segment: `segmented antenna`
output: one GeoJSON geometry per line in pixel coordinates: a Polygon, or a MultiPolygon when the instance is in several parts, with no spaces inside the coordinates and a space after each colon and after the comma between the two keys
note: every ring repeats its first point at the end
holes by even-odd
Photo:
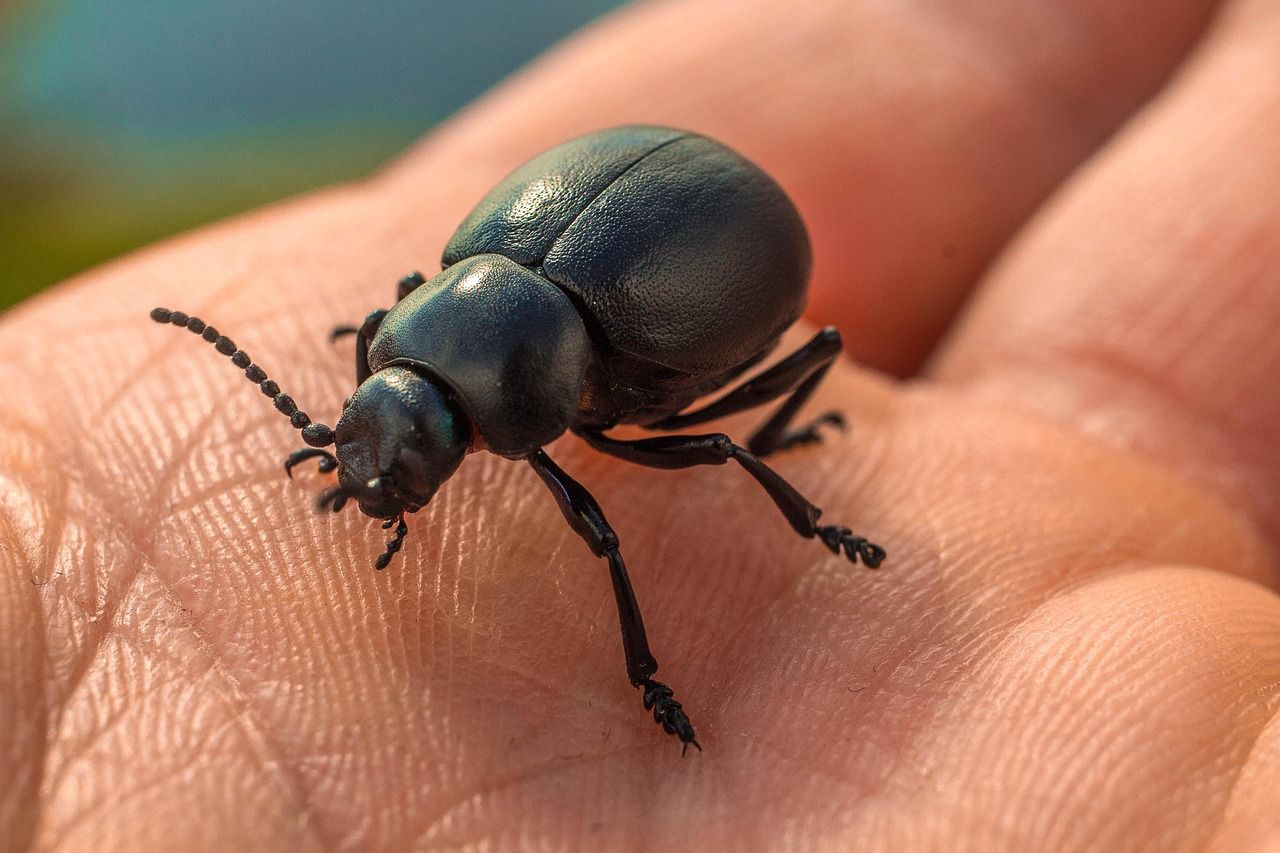
{"type": "Polygon", "coordinates": [[[334,444],[335,439],[333,431],[329,426],[319,423],[313,423],[308,414],[299,409],[292,398],[282,392],[276,382],[270,379],[262,368],[255,364],[244,350],[237,348],[232,340],[198,318],[157,306],[150,314],[154,322],[182,327],[200,336],[220,353],[228,357],[234,365],[242,369],[249,380],[257,384],[264,395],[273,399],[274,407],[289,419],[292,426],[300,431],[305,442],[312,447],[319,448],[334,444]]]}

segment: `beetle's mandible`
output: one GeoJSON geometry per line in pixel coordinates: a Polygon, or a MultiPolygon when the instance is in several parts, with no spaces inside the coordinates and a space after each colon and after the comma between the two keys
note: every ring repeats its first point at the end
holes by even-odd
{"type": "Polygon", "coordinates": [[[313,421],[232,341],[196,317],[157,307],[151,317],[198,333],[246,373],[290,420],[308,446],[288,456],[285,471],[312,457],[339,481],[320,497],[320,506],[338,512],[351,500],[395,533],[375,565],[384,569],[407,535],[406,515],[423,508],[469,452],[484,450],[530,464],[552,493],[569,525],[608,563],[620,619],[627,674],[658,723],[685,745],[699,747],[692,724],[667,685],[652,679],[657,670],[615,534],[592,495],[553,462],[542,447],[569,430],[601,452],[647,467],[674,468],[735,462],[762,486],[796,532],[873,569],[885,558],[884,550],[843,526],[817,524],[821,512],[761,460],[780,449],[817,440],[819,425],[844,426],[839,413],[828,413],[797,429],[790,422],[842,349],[838,331],[826,327],[802,348],[701,408],[687,409],[695,400],[729,383],[764,358],[802,311],[810,268],[810,249],[803,221],[781,188],[754,164],[704,136],[664,127],[632,126],[599,131],[571,140],[538,156],[504,179],[470,213],[445,247],[442,272],[429,279],[415,272],[400,280],[395,307],[372,311],[361,325],[336,328],[334,336],[355,335],[357,386],[334,429],[313,421]],[[785,397],[785,401],[742,447],[720,432],[621,440],[605,433],[624,422],[657,431],[677,431],[785,397]]]}

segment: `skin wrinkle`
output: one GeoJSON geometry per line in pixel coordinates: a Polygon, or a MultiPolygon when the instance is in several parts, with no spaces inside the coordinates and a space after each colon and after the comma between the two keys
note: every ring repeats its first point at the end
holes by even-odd
{"type": "MultiPolygon", "coordinates": [[[[1263,746],[1263,739],[1269,736],[1275,738],[1275,731],[1280,730],[1280,706],[1260,731],[1250,746],[1248,755],[1235,776],[1229,794],[1226,798],[1218,828],[1205,845],[1205,850],[1224,850],[1241,849],[1241,846],[1227,847],[1220,842],[1229,828],[1227,822],[1242,786],[1245,782],[1251,769],[1251,760],[1257,756],[1260,748],[1270,748],[1263,746]]],[[[1261,849],[1266,840],[1263,836],[1269,836],[1274,839],[1280,826],[1273,821],[1272,825],[1264,828],[1251,840],[1255,842],[1257,849],[1261,849]]],[[[1273,703],[1280,683],[1274,682],[1266,688],[1270,692],[1273,703]]]]}
{"type": "Polygon", "coordinates": [[[1231,806],[1247,769],[1263,737],[1268,734],[1268,729],[1280,719],[1280,708],[1274,700],[1280,693],[1280,678],[1259,691],[1270,693],[1273,706],[1277,706],[1270,717],[1255,732],[1246,750],[1245,758],[1231,774],[1231,785],[1222,797],[1222,805],[1216,821],[1216,829],[1205,844],[1205,850],[1214,849],[1216,840],[1223,833],[1231,806]]]}
{"type": "MultiPolygon", "coordinates": [[[[89,807],[76,813],[71,820],[60,825],[56,835],[42,839],[42,848],[55,849],[82,824],[106,808],[118,808],[144,793],[173,786],[176,780],[166,776],[156,778],[132,788],[115,789],[112,801],[105,799],[90,803],[89,807]]],[[[285,779],[286,783],[296,786],[298,794],[304,796],[304,802],[299,812],[300,824],[308,839],[313,842],[316,849],[332,849],[332,845],[323,844],[316,828],[314,819],[305,803],[305,789],[297,779],[290,780],[284,768],[276,775],[285,779]]],[[[252,719],[245,721],[244,717],[253,715],[246,713],[234,714],[222,726],[235,726],[245,737],[246,741],[261,748],[266,742],[258,743],[253,736],[259,734],[252,719]]],[[[258,753],[266,762],[270,762],[272,753],[267,749],[258,753]]],[[[216,734],[215,729],[206,736],[211,737],[216,734]]]]}
{"type": "MultiPolygon", "coordinates": [[[[47,742],[50,748],[59,742],[66,708],[74,697],[86,674],[92,667],[97,653],[110,634],[110,625],[116,609],[109,604],[91,606],[68,593],[57,599],[70,603],[82,613],[94,627],[85,631],[90,640],[87,646],[79,649],[80,657],[68,674],[58,699],[54,699],[52,687],[47,686],[43,693],[46,699],[47,742]]],[[[50,609],[57,604],[43,596],[39,611],[45,624],[50,623],[50,609]]],[[[62,521],[58,528],[61,539],[73,518],[64,503],[60,516],[62,521]]],[[[130,578],[121,589],[121,598],[127,595],[132,582],[130,578]]],[[[49,551],[47,544],[43,550],[49,551]]]]}
{"type": "MultiPolygon", "coordinates": [[[[304,817],[303,826],[319,849],[333,849],[336,845],[322,835],[318,820],[312,815],[307,789],[297,771],[296,759],[287,755],[283,748],[272,735],[264,717],[255,710],[253,699],[223,662],[217,649],[201,629],[192,609],[186,605],[156,569],[154,554],[150,554],[145,565],[134,574],[135,581],[144,577],[154,581],[165,599],[181,613],[186,621],[185,626],[207,658],[210,670],[224,683],[228,691],[227,703],[239,708],[230,720],[237,722],[247,741],[263,759],[262,766],[278,768],[276,776],[282,780],[286,790],[292,791],[300,807],[299,815],[304,817]]],[[[120,631],[120,639],[127,640],[128,632],[120,631]]],[[[128,593],[121,595],[122,604],[128,601],[128,593]]]]}
{"type": "MultiPolygon", "coordinates": [[[[95,423],[107,415],[132,391],[145,379],[153,368],[164,363],[160,356],[167,351],[172,351],[173,342],[159,339],[146,348],[139,359],[124,374],[124,380],[114,386],[111,392],[86,420],[95,423]]],[[[188,311],[194,316],[203,317],[246,287],[258,282],[252,275],[238,273],[225,275],[223,284],[211,290],[195,311],[188,311]]],[[[181,235],[166,243],[164,248],[173,251],[184,242],[194,239],[193,235],[181,235]]],[[[11,312],[16,313],[28,307],[41,304],[42,297],[38,296],[11,312]]],[[[63,285],[60,290],[74,289],[78,281],[82,286],[87,286],[83,278],[77,278],[63,285]]],[[[239,221],[253,217],[253,212],[237,219],[239,221]]],[[[72,326],[78,335],[80,330],[78,321],[72,326]]],[[[139,252],[144,255],[149,251],[160,251],[159,248],[139,252]]],[[[253,318],[244,318],[247,327],[253,318]]],[[[109,270],[113,263],[103,270],[109,270]]]]}
{"type": "MultiPolygon", "coordinates": [[[[1248,745],[1244,748],[1245,757],[1233,771],[1230,764],[1227,765],[1227,775],[1231,777],[1230,787],[1220,797],[1221,806],[1217,810],[1217,819],[1213,822],[1220,828],[1225,820],[1231,797],[1248,763],[1248,755],[1252,754],[1259,740],[1265,733],[1269,720],[1275,720],[1274,711],[1270,718],[1264,719],[1248,739],[1248,745]]],[[[1259,689],[1260,692],[1273,692],[1280,680],[1273,680],[1270,685],[1259,689]]],[[[1253,705],[1241,697],[1238,703],[1247,709],[1253,705]]],[[[1211,844],[1213,836],[1219,834],[1215,831],[1207,837],[1206,848],[1211,844]]],[[[1186,571],[1201,571],[1200,567],[1185,567],[1186,571]]],[[[1213,767],[1208,767],[1206,772],[1211,773],[1217,770],[1213,767]]],[[[1272,697],[1280,699],[1280,693],[1272,697]]],[[[1184,784],[1183,788],[1189,788],[1190,784],[1184,784]]],[[[1272,700],[1273,707],[1278,703],[1272,700]]]]}
{"type": "Polygon", "coordinates": [[[555,755],[545,762],[513,773],[481,781],[474,786],[455,795],[444,806],[428,817],[424,828],[418,832],[411,849],[419,849],[420,843],[440,834],[442,828],[450,819],[452,814],[471,804],[481,805],[485,796],[496,794],[504,790],[537,783],[544,777],[553,776],[559,772],[572,770],[576,767],[606,761],[611,758],[619,758],[643,749],[643,745],[638,743],[627,747],[617,748],[595,754],[555,755]]]}
{"type": "MultiPolygon", "coordinates": [[[[873,786],[865,782],[860,784],[814,761],[811,755],[802,757],[780,749],[774,742],[745,731],[733,733],[742,739],[744,746],[740,753],[753,749],[765,757],[750,756],[758,766],[781,768],[792,767],[796,778],[817,789],[821,783],[820,791],[828,797],[829,809],[837,819],[842,815],[849,822],[859,806],[878,797],[873,786]],[[848,799],[832,796],[833,791],[847,792],[848,799]]],[[[753,845],[761,849],[774,849],[777,844],[785,840],[788,833],[785,822],[778,820],[766,810],[762,813],[749,815],[742,821],[755,831],[742,838],[739,843],[753,845]]],[[[668,831],[665,846],[678,847],[682,841],[679,833],[668,831]]],[[[801,790],[789,792],[797,796],[812,796],[817,792],[801,790]]],[[[830,849],[845,849],[842,845],[834,844],[830,849]]]]}
{"type": "MultiPolygon", "coordinates": [[[[110,598],[98,621],[104,626],[97,634],[92,649],[82,650],[82,663],[74,670],[62,703],[63,709],[73,701],[85,677],[92,669],[105,642],[113,636],[113,629],[119,609],[129,603],[132,592],[147,569],[153,569],[149,574],[185,613],[189,613],[166,585],[159,573],[154,571],[154,543],[144,539],[137,542],[137,553],[144,558],[139,561],[129,561],[137,566],[123,581],[113,605],[110,598]]],[[[191,620],[190,628],[239,700],[249,709],[247,697],[228,670],[221,666],[215,651],[191,620]]],[[[117,503],[113,494],[100,492],[98,505],[101,512],[95,516],[98,523],[112,523],[121,533],[131,529],[128,523],[114,515],[117,503]]],[[[184,446],[192,450],[204,432],[219,422],[217,408],[212,408],[206,417],[198,421],[184,446]]],[[[280,754],[278,749],[273,751],[262,719],[250,720],[245,732],[251,742],[255,742],[254,724],[259,730],[259,747],[267,747],[267,755],[280,754]]],[[[63,715],[61,710],[52,711],[51,743],[57,741],[63,715]]],[[[306,788],[296,775],[289,781],[300,802],[306,803],[306,788]]],[[[83,466],[83,453],[79,444],[73,441],[67,449],[82,466],[71,465],[71,471],[83,466]]],[[[86,494],[93,495],[98,491],[98,482],[81,479],[76,482],[86,494]]],[[[156,361],[149,361],[129,372],[127,382],[132,383],[156,361]]],[[[176,455],[162,470],[175,473],[187,461],[176,455]]],[[[45,546],[45,552],[56,549],[56,542],[45,546]]],[[[120,639],[126,639],[128,632],[119,631],[120,639]]],[[[277,766],[287,767],[287,762],[276,761],[277,766]]],[[[153,529],[151,525],[142,525],[143,530],[153,529]]],[[[69,514],[63,511],[62,517],[69,520],[69,514]]],[[[162,482],[172,478],[164,475],[162,482]]],[[[58,530],[66,530],[63,524],[58,530]]]]}
{"type": "MultiPolygon", "coordinates": [[[[154,565],[153,555],[148,550],[148,542],[134,540],[131,554],[136,559],[128,561],[137,567],[132,571],[112,577],[106,583],[107,588],[117,587],[117,594],[114,598],[108,594],[100,610],[96,605],[91,611],[87,604],[75,602],[85,614],[91,616],[90,622],[99,627],[89,632],[93,639],[89,647],[80,649],[81,661],[71,671],[59,705],[50,711],[54,721],[53,733],[55,738],[66,707],[72,700],[95,663],[96,657],[102,646],[110,636],[112,626],[120,607],[126,604],[140,574],[147,565],[154,565]]],[[[100,512],[93,515],[96,522],[112,524],[122,535],[119,541],[130,542],[128,525],[111,514],[116,506],[115,496],[98,490],[98,484],[91,480],[79,479],[78,483],[88,497],[97,497],[100,512]]],[[[70,513],[63,512],[64,519],[70,522],[70,513]]]]}
{"type": "MultiPolygon", "coordinates": [[[[1028,614],[1026,618],[1020,622],[1020,627],[1009,632],[1001,642],[1005,646],[1025,644],[1028,639],[1021,634],[1021,626],[1025,626],[1044,613],[1061,610],[1061,596],[1056,596],[1051,600],[1047,600],[1028,614]]],[[[1098,587],[1101,580],[1104,584],[1113,584],[1119,581],[1127,581],[1128,577],[1121,577],[1114,574],[1098,578],[1091,583],[1071,591],[1071,595],[1079,596],[1088,594],[1090,587],[1098,587]]],[[[1217,584],[1220,574],[1207,572],[1201,567],[1184,568],[1165,564],[1155,564],[1146,568],[1150,569],[1180,571],[1190,571],[1204,574],[1206,578],[1217,584]]],[[[996,653],[990,656],[984,667],[999,667],[1003,659],[1000,654],[996,653]]],[[[1087,721],[1075,720],[1078,728],[1083,727],[1093,730],[1097,727],[1089,725],[1087,721]]],[[[1054,683],[1055,679],[1047,679],[1037,670],[1040,683],[1054,683]]],[[[1119,643],[1122,639],[1121,635],[1108,636],[1108,642],[1119,643]]],[[[1106,660],[1113,655],[1095,654],[1094,659],[1106,660]]],[[[1182,791],[1192,787],[1194,783],[1188,783],[1181,786],[1182,791]]],[[[1209,767],[1206,772],[1214,772],[1215,768],[1209,767]]],[[[1225,583],[1236,583],[1229,579],[1225,583]]],[[[1167,700],[1165,704],[1176,704],[1167,700]]],[[[1014,708],[1011,713],[1018,709],[1014,708]]],[[[1044,836],[1039,836],[1043,840],[1044,836]]]]}
{"type": "MultiPolygon", "coordinates": [[[[954,649],[954,638],[949,638],[945,644],[939,643],[936,638],[928,635],[923,637],[911,648],[905,649],[890,669],[883,671],[880,688],[875,689],[874,678],[871,685],[877,694],[883,690],[886,679],[913,668],[913,663],[919,655],[931,656],[940,646],[952,649],[945,657],[948,665],[944,668],[954,675],[966,670],[971,671],[986,668],[988,659],[998,656],[998,647],[1030,622],[1045,608],[1056,603],[1061,596],[1075,594],[1084,586],[1112,576],[1116,573],[1155,567],[1160,564],[1137,567],[1130,565],[1098,568],[1096,575],[1086,580],[1060,586],[1047,592],[1041,600],[1033,602],[1020,613],[1004,617],[995,625],[976,630],[966,642],[975,646],[988,646],[994,639],[995,647],[988,649],[989,654],[981,658],[971,656],[966,665],[963,647],[954,649]]],[[[788,756],[806,768],[807,772],[821,772],[835,779],[839,774],[837,769],[823,770],[821,761],[815,761],[814,756],[788,756]]],[[[923,714],[917,697],[913,714],[920,729],[928,729],[928,715],[923,714]]],[[[911,682],[921,688],[929,686],[933,678],[911,682]]],[[[882,771],[887,778],[895,768],[886,766],[882,771]]],[[[782,602],[772,601],[767,609],[782,606],[782,602]]],[[[946,696],[938,696],[935,704],[941,706],[946,696]]],[[[910,747],[904,742],[899,751],[906,752],[910,747]]],[[[747,629],[734,632],[740,635],[752,633],[747,629]]],[[[938,621],[923,619],[928,614],[921,614],[922,621],[938,621]]],[[[740,706],[748,703],[736,702],[740,706]]],[[[940,706],[939,713],[945,713],[940,706]]]]}
{"type": "Polygon", "coordinates": [[[272,735],[265,716],[256,710],[250,692],[244,690],[240,682],[225,664],[216,648],[201,629],[193,614],[158,571],[152,571],[152,575],[165,598],[188,618],[187,626],[198,644],[208,657],[211,670],[222,680],[229,690],[231,702],[240,708],[231,719],[238,723],[247,740],[265,759],[264,766],[278,768],[276,776],[282,780],[284,788],[292,792],[298,804],[303,828],[319,849],[333,849],[336,845],[322,833],[321,821],[313,812],[308,791],[298,770],[298,757],[288,755],[277,737],[272,735]]]}
{"type": "MultiPolygon", "coordinates": [[[[39,824],[43,803],[39,795],[46,770],[48,727],[48,713],[44,707],[36,705],[32,707],[30,728],[44,737],[30,737],[26,743],[40,742],[41,747],[30,751],[30,762],[24,769],[20,756],[14,770],[0,770],[0,778],[5,781],[4,790],[9,792],[0,802],[0,817],[4,818],[3,824],[14,832],[13,841],[24,846],[28,845],[39,824]],[[20,787],[13,782],[22,780],[25,775],[27,783],[20,787]],[[20,798],[17,793],[20,789],[26,796],[20,798]]],[[[18,532],[4,507],[0,504],[0,570],[10,567],[11,582],[24,596],[43,597],[38,590],[26,591],[24,581],[32,577],[34,569],[18,543],[18,532]]],[[[31,684],[37,684],[44,680],[44,665],[48,653],[41,606],[34,606],[29,609],[36,624],[23,639],[40,646],[29,655],[34,670],[30,675],[31,684]]],[[[21,718],[22,704],[5,700],[14,716],[5,730],[19,742],[24,728],[21,718]]],[[[6,629],[10,627],[8,612],[18,602],[6,595],[7,602],[0,604],[0,622],[6,629]]],[[[5,630],[6,644],[10,654],[22,648],[5,630]]],[[[19,684],[6,680],[18,693],[19,684]]],[[[13,755],[7,748],[5,754],[13,755]]]]}

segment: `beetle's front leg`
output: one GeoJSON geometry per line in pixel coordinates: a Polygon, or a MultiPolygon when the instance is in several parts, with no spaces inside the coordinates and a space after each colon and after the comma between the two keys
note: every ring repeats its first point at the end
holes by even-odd
{"type": "Polygon", "coordinates": [[[353,334],[357,335],[356,346],[356,379],[357,385],[362,383],[372,374],[368,362],[368,349],[389,309],[376,309],[369,314],[359,328],[347,326],[337,327],[331,332],[331,341],[346,335],[353,334]]]}
{"type": "MultiPolygon", "coordinates": [[[[371,375],[367,355],[368,349],[389,309],[377,309],[369,314],[360,326],[338,326],[331,331],[331,341],[349,335],[357,335],[356,352],[356,372],[357,384],[361,383],[371,375]]],[[[403,299],[426,281],[422,273],[415,271],[400,280],[397,287],[397,302],[403,299]]]]}
{"type": "Polygon", "coordinates": [[[608,561],[620,620],[627,671],[632,684],[643,691],[642,701],[646,710],[652,710],[655,720],[666,732],[679,738],[686,752],[690,744],[701,750],[692,725],[670,687],[651,678],[659,668],[649,649],[641,614],[620,551],[617,537],[592,495],[555,464],[544,451],[540,450],[528,458],[530,464],[547,485],[570,526],[583,538],[596,556],[604,556],[608,561]]]}

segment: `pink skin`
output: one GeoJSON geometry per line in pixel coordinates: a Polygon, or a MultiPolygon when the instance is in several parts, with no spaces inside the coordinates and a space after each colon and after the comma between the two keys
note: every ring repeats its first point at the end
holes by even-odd
{"type": "MultiPolygon", "coordinates": [[[[1280,847],[1280,600],[1276,595],[1280,510],[1280,123],[1280,6],[1207,2],[903,4],[705,0],[632,6],[554,51],[373,180],[250,215],[104,267],[6,314],[0,338],[0,825],[11,850],[409,849],[449,845],[711,849],[1245,850],[1280,847]],[[332,478],[279,470],[298,436],[221,357],[146,318],[157,303],[200,314],[236,338],[313,417],[331,423],[351,389],[350,349],[326,344],[327,329],[387,303],[405,271],[430,264],[467,207],[512,165],[574,133],[630,120],[687,126],[724,140],[759,162],[792,192],[815,237],[814,321],[837,323],[863,365],[837,364],[808,410],[843,409],[851,430],[778,458],[777,468],[827,512],[887,547],[885,566],[871,573],[794,536],[753,481],[732,467],[663,472],[632,467],[563,439],[548,452],[597,496],[620,535],[662,673],[694,718],[705,753],[681,761],[678,745],[647,722],[624,675],[607,572],[567,527],[529,466],[474,454],[412,523],[413,533],[388,572],[370,569],[387,535],[360,513],[318,516],[310,503],[332,478]]],[[[724,424],[740,437],[761,417],[747,414],[724,424]]]]}

